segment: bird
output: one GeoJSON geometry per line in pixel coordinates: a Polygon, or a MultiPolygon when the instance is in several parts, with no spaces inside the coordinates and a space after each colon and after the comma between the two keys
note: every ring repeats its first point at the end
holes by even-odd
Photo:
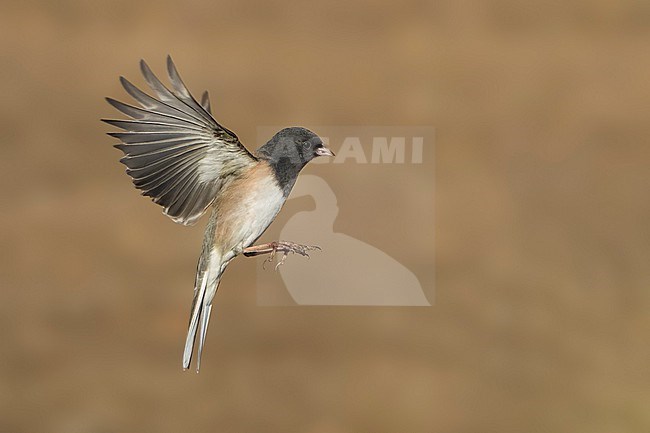
{"type": "Polygon", "coordinates": [[[192,95],[182,80],[171,57],[167,56],[166,63],[170,86],[163,84],[143,59],[140,63],[141,72],[153,96],[139,89],[124,77],[120,77],[121,86],[140,106],[130,105],[109,97],[105,101],[130,119],[124,120],[100,119],[121,131],[107,133],[120,141],[113,146],[123,152],[121,160],[136,189],[163,208],[163,213],[177,223],[188,226],[193,225],[211,208],[198,261],[187,335],[183,351],[182,370],[190,369],[198,332],[198,346],[196,350],[196,372],[199,372],[213,301],[223,274],[228,264],[239,255],[250,257],[267,254],[272,261],[278,252],[282,255],[275,269],[283,263],[289,253],[308,257],[310,251],[319,250],[317,245],[303,245],[288,241],[278,241],[257,245],[253,245],[274,220],[286,201],[302,169],[314,158],[335,156],[317,134],[303,127],[288,127],[279,131],[253,153],[242,144],[235,133],[218,123],[212,114],[208,91],[203,93],[200,102],[192,95]]]}

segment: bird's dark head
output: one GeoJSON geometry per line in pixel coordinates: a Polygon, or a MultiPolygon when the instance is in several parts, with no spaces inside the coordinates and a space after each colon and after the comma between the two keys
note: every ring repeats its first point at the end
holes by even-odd
{"type": "Polygon", "coordinates": [[[257,156],[261,159],[267,161],[273,169],[278,183],[284,192],[287,197],[301,169],[310,161],[319,156],[334,156],[333,152],[323,145],[323,141],[314,133],[305,128],[299,127],[292,127],[283,129],[277,133],[263,146],[258,149],[257,156]]]}
{"type": "Polygon", "coordinates": [[[333,152],[324,146],[323,141],[314,133],[306,128],[298,127],[291,127],[283,129],[277,133],[263,146],[257,152],[260,157],[267,160],[284,165],[289,163],[294,166],[301,168],[307,163],[318,156],[334,156],[333,152]]]}

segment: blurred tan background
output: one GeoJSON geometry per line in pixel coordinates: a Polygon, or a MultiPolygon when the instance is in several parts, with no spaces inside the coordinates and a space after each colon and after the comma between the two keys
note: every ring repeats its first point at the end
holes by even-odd
{"type": "MultiPolygon", "coordinates": [[[[313,433],[381,432],[646,432],[650,430],[649,216],[650,4],[646,1],[332,2],[319,3],[122,1],[3,1],[0,14],[0,101],[2,208],[0,215],[0,432],[290,432],[313,433]],[[436,282],[434,306],[429,308],[257,307],[255,262],[240,259],[230,266],[218,295],[201,375],[180,372],[180,360],[203,222],[191,229],[175,225],[133,189],[98,118],[115,116],[103,96],[125,97],[116,78],[122,74],[141,84],[136,61],[145,57],[158,72],[171,52],[186,82],[195,93],[209,88],[217,118],[254,149],[258,125],[430,125],[436,127],[435,235],[413,244],[403,244],[392,227],[360,223],[358,176],[350,166],[321,165],[306,170],[326,178],[337,193],[341,210],[336,228],[363,239],[385,237],[394,254],[418,265],[421,276],[436,282]]],[[[388,199],[374,203],[378,212],[399,214],[388,199]]],[[[409,194],[410,212],[419,206],[417,195],[409,194]]],[[[366,191],[379,201],[383,191],[366,191]]]]}

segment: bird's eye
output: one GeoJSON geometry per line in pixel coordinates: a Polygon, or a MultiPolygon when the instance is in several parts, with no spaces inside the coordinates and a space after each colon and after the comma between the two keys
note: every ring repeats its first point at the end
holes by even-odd
{"type": "Polygon", "coordinates": [[[312,145],[310,141],[306,141],[302,143],[302,145],[303,149],[307,150],[311,148],[312,145]]]}

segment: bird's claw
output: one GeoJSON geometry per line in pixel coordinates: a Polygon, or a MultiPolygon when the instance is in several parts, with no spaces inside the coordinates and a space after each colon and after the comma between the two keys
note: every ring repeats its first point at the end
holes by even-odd
{"type": "Polygon", "coordinates": [[[298,254],[308,258],[310,258],[309,251],[322,250],[318,245],[303,245],[288,241],[278,241],[270,243],[272,250],[268,258],[263,261],[263,270],[267,262],[272,262],[274,259],[277,252],[281,252],[282,256],[275,266],[276,272],[280,266],[284,264],[286,259],[289,254],[298,254]]]}

